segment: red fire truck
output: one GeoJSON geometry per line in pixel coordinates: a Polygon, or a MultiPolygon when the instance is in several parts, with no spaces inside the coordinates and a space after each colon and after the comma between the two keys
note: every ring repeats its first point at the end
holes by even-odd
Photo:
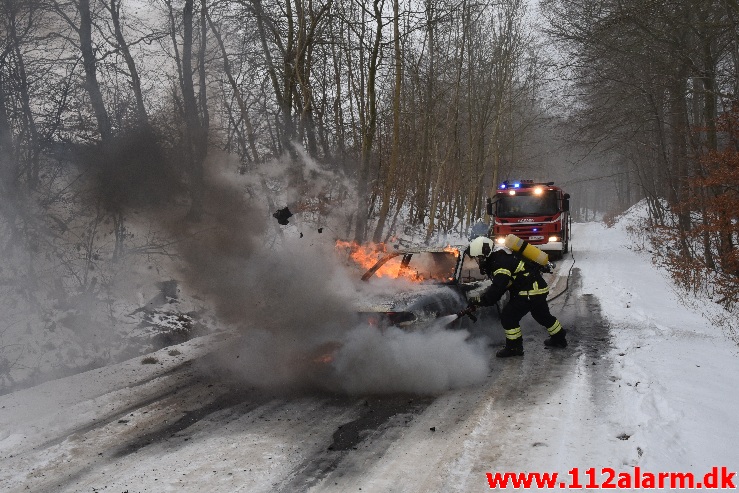
{"type": "Polygon", "coordinates": [[[513,234],[546,252],[551,259],[560,259],[570,248],[571,219],[569,211],[569,200],[570,196],[552,182],[544,183],[536,183],[530,179],[514,182],[505,181],[497,189],[494,197],[487,200],[487,213],[491,216],[493,221],[488,235],[501,245],[508,234],[513,234]]]}

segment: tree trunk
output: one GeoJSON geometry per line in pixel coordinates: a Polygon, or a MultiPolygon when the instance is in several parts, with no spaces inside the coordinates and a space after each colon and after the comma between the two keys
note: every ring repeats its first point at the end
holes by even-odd
{"type": "Polygon", "coordinates": [[[183,105],[185,122],[185,147],[188,171],[190,182],[190,191],[191,203],[188,215],[189,220],[197,221],[201,218],[203,210],[204,178],[203,163],[205,147],[207,136],[201,126],[193,82],[192,56],[193,40],[194,0],[185,0],[183,11],[182,82],[183,105]]]}
{"type": "Polygon", "coordinates": [[[382,20],[381,13],[383,0],[374,0],[373,4],[376,26],[374,39],[371,50],[367,78],[367,90],[366,123],[363,129],[361,153],[361,168],[357,186],[358,196],[355,242],[365,242],[367,231],[369,196],[369,185],[370,167],[377,122],[376,85],[377,72],[382,31],[382,20]]]}
{"type": "Polygon", "coordinates": [[[436,60],[436,31],[435,27],[436,19],[434,0],[425,0],[427,39],[427,48],[429,60],[429,66],[424,95],[423,134],[420,151],[419,184],[416,196],[416,213],[413,223],[422,224],[426,216],[430,213],[428,209],[430,188],[432,184],[432,165],[431,146],[434,135],[436,102],[434,97],[436,70],[435,64],[436,60]]]}
{"type": "Polygon", "coordinates": [[[266,64],[266,69],[273,87],[276,102],[281,115],[280,136],[281,151],[288,151],[294,156],[293,142],[295,135],[295,130],[292,115],[293,71],[291,65],[293,59],[290,54],[294,48],[293,43],[293,24],[291,0],[285,3],[288,26],[288,36],[283,55],[283,78],[280,82],[274,60],[268,44],[265,23],[267,22],[263,7],[262,0],[251,0],[255,15],[259,35],[266,64]]]}
{"type": "Polygon", "coordinates": [[[131,79],[131,85],[135,100],[138,123],[142,125],[148,126],[148,117],[143,98],[140,77],[134,60],[130,52],[128,44],[124,38],[120,22],[120,14],[121,0],[110,0],[110,4],[106,4],[106,9],[110,12],[113,25],[116,42],[125,60],[131,79]]]}
{"type": "Polygon", "coordinates": [[[400,150],[400,113],[402,78],[402,55],[400,47],[399,12],[399,4],[398,0],[393,0],[393,10],[394,16],[393,21],[395,74],[393,100],[393,113],[392,146],[390,160],[387,171],[382,190],[381,205],[378,215],[378,220],[373,237],[373,241],[377,243],[381,242],[386,220],[390,209],[391,193],[396,186],[396,170],[398,165],[400,150]]]}
{"type": "MultiPolygon", "coordinates": [[[[26,130],[28,142],[23,146],[27,149],[25,157],[26,175],[29,189],[35,188],[39,178],[39,162],[41,150],[38,130],[31,106],[31,100],[29,90],[28,76],[26,70],[24,57],[21,47],[21,40],[18,35],[16,10],[12,5],[8,5],[8,24],[10,40],[15,55],[17,66],[18,88],[20,103],[23,115],[21,119],[26,130]]],[[[12,133],[8,135],[12,139],[12,133]]],[[[18,165],[21,166],[20,159],[18,165]]]]}
{"type": "Polygon", "coordinates": [[[207,96],[207,80],[206,61],[208,32],[207,17],[207,0],[201,0],[200,20],[200,41],[198,57],[199,93],[199,102],[200,104],[198,121],[201,132],[200,131],[199,153],[198,157],[202,162],[207,154],[208,147],[207,132],[210,127],[210,114],[207,96]]]}
{"type": "Polygon", "coordinates": [[[105,108],[104,102],[99,83],[96,76],[97,62],[92,41],[92,21],[89,0],[79,0],[79,10],[80,16],[78,32],[79,36],[84,69],[86,75],[85,84],[96,119],[99,133],[103,142],[106,143],[110,140],[111,134],[111,126],[108,114],[105,108]]]}
{"type": "MultiPolygon", "coordinates": [[[[15,194],[17,175],[17,170],[12,165],[16,160],[12,158],[15,153],[15,146],[13,133],[8,116],[6,104],[6,97],[4,72],[0,72],[0,194],[5,200],[9,201],[9,206],[0,208],[0,212],[2,212],[10,227],[13,228],[15,221],[15,212],[16,208],[13,204],[13,198],[15,194]]],[[[1,250],[6,245],[0,245],[1,250]]],[[[1,64],[0,68],[4,68],[1,64]]]]}

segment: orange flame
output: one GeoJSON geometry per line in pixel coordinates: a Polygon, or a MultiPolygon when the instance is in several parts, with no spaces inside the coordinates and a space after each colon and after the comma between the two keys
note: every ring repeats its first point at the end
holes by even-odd
{"type": "MultiPolygon", "coordinates": [[[[355,242],[351,242],[338,240],[336,243],[337,248],[348,250],[349,258],[358,266],[366,271],[375,265],[380,258],[387,254],[387,249],[385,243],[361,245],[355,242]]],[[[446,272],[426,272],[422,273],[412,268],[402,268],[399,264],[401,256],[398,260],[392,259],[380,267],[374,274],[377,277],[404,278],[414,282],[421,282],[433,279],[442,280],[453,280],[446,272]]],[[[451,246],[447,246],[443,251],[453,253],[455,257],[459,257],[459,251],[451,246]]]]}
{"type": "MultiPolygon", "coordinates": [[[[352,242],[337,240],[336,247],[348,250],[350,259],[360,267],[366,270],[370,269],[379,259],[387,253],[387,249],[384,243],[376,244],[371,244],[361,245],[355,242],[352,242]]],[[[379,270],[377,276],[380,275],[379,270]]]]}
{"type": "Polygon", "coordinates": [[[451,246],[452,245],[448,245],[442,249],[446,252],[453,253],[455,257],[459,257],[459,251],[458,249],[451,246]]]}

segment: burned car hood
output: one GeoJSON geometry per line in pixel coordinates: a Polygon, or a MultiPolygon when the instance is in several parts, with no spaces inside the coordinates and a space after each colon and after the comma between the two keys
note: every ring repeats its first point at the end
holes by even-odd
{"type": "Polygon", "coordinates": [[[384,312],[411,312],[418,315],[442,316],[457,312],[466,305],[464,297],[452,288],[446,285],[432,284],[417,287],[413,290],[394,293],[376,294],[370,294],[355,303],[356,311],[361,313],[384,312]]]}

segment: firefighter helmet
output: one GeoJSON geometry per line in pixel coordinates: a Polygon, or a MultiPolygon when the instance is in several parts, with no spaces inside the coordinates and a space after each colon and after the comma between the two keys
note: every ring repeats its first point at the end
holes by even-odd
{"type": "Polygon", "coordinates": [[[469,248],[469,253],[470,257],[474,258],[479,257],[488,257],[493,251],[495,246],[493,242],[489,237],[480,236],[471,241],[469,248]]]}

